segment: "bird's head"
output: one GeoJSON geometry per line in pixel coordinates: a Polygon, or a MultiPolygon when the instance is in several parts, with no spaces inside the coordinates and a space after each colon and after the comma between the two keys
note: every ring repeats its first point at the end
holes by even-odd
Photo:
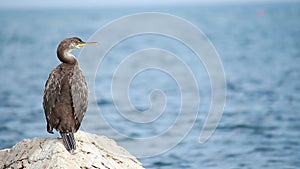
{"type": "Polygon", "coordinates": [[[71,37],[73,38],[67,38],[62,41],[61,42],[58,47],[57,50],[57,55],[60,60],[65,63],[75,63],[75,59],[76,60],[72,54],[71,55],[72,50],[80,48],[84,46],[91,45],[96,45],[99,43],[95,42],[85,42],[80,39],[81,38],[75,37],[71,37]]]}
{"type": "Polygon", "coordinates": [[[81,38],[75,37],[71,37],[73,38],[67,38],[62,41],[59,46],[61,46],[67,51],[71,51],[75,49],[78,49],[84,46],[91,45],[96,45],[99,43],[95,42],[85,42],[80,39],[81,38]]]}

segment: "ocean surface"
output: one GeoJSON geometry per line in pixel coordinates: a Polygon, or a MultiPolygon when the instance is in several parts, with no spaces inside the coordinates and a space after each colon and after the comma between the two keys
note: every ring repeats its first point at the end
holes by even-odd
{"type": "MultiPolygon", "coordinates": [[[[221,121],[212,136],[204,143],[199,143],[199,137],[209,110],[211,99],[211,91],[209,75],[202,63],[189,48],[174,40],[167,37],[146,34],[125,40],[111,49],[96,72],[94,92],[96,101],[92,102],[82,124],[81,130],[113,138],[136,156],[159,149],[160,153],[147,157],[139,158],[145,168],[161,169],[186,168],[226,169],[241,168],[249,169],[300,168],[300,26],[300,3],[278,3],[276,4],[240,4],[145,8],[125,8],[57,9],[0,9],[0,149],[9,148],[23,139],[38,137],[58,137],[47,133],[42,101],[44,86],[50,72],[59,62],[56,56],[56,48],[61,39],[76,36],[86,40],[105,25],[118,18],[140,12],[163,12],[183,18],[195,25],[208,37],[218,53],[223,65],[226,79],[226,103],[221,121]],[[179,143],[168,149],[160,149],[162,144],[167,144],[178,135],[173,133],[163,140],[155,140],[154,136],[160,135],[172,126],[180,113],[181,91],[174,77],[158,69],[140,71],[131,82],[129,88],[129,99],[136,109],[141,111],[138,116],[149,116],[144,111],[162,102],[151,95],[154,89],[164,92],[166,103],[163,113],[145,123],[130,121],[119,115],[111,95],[111,80],[115,70],[125,57],[139,50],[149,48],[161,48],[172,52],[187,65],[193,73],[198,86],[201,99],[197,116],[189,112],[184,114],[187,118],[195,120],[183,123],[193,128],[185,133],[179,143]],[[134,140],[139,138],[153,139],[150,146],[129,146],[134,140]]],[[[195,98],[191,96],[184,101],[193,102],[195,98]]],[[[105,45],[105,41],[101,41],[99,45],[105,45]]],[[[75,51],[75,56],[81,52],[75,51]]],[[[181,128],[176,128],[179,134],[181,128]]]]}

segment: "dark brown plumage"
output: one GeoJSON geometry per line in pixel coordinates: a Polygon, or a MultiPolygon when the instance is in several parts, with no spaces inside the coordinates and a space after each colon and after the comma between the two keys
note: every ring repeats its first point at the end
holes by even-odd
{"type": "Polygon", "coordinates": [[[57,49],[57,56],[62,63],[52,70],[47,81],[45,85],[43,105],[47,123],[47,131],[53,134],[53,129],[56,129],[61,135],[65,146],[68,151],[72,152],[76,149],[76,145],[73,133],[77,132],[81,124],[83,118],[87,109],[88,103],[88,90],[86,81],[84,77],[77,61],[75,57],[71,54],[72,50],[94,43],[87,43],[76,37],[64,39],[60,44],[57,49]]]}

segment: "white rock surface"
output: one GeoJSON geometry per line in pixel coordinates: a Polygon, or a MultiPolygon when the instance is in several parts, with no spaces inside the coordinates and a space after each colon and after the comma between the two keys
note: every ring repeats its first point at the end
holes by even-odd
{"type": "Polygon", "coordinates": [[[81,131],[78,131],[75,135],[77,146],[77,148],[73,154],[70,154],[63,145],[61,139],[53,138],[35,138],[31,140],[26,139],[18,143],[10,149],[0,150],[0,168],[9,168],[48,169],[52,168],[65,169],[90,169],[94,168],[107,169],[143,169],[142,164],[133,156],[123,148],[117,145],[115,141],[103,136],[99,136],[81,131]]]}

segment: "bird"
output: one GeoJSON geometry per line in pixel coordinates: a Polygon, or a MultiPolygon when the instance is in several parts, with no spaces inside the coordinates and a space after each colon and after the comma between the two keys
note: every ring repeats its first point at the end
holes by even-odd
{"type": "Polygon", "coordinates": [[[73,153],[76,149],[76,144],[74,136],[74,133],[78,131],[84,116],[87,110],[88,104],[88,86],[82,71],[76,58],[71,52],[74,50],[87,45],[93,45],[98,43],[96,42],[83,42],[80,38],[76,37],[68,38],[61,41],[57,48],[57,57],[62,63],[53,69],[49,75],[48,79],[45,84],[44,94],[43,99],[43,104],[44,112],[46,117],[47,125],[47,129],[48,133],[54,134],[53,129],[59,132],[62,138],[63,144],[68,152],[73,153]]]}

